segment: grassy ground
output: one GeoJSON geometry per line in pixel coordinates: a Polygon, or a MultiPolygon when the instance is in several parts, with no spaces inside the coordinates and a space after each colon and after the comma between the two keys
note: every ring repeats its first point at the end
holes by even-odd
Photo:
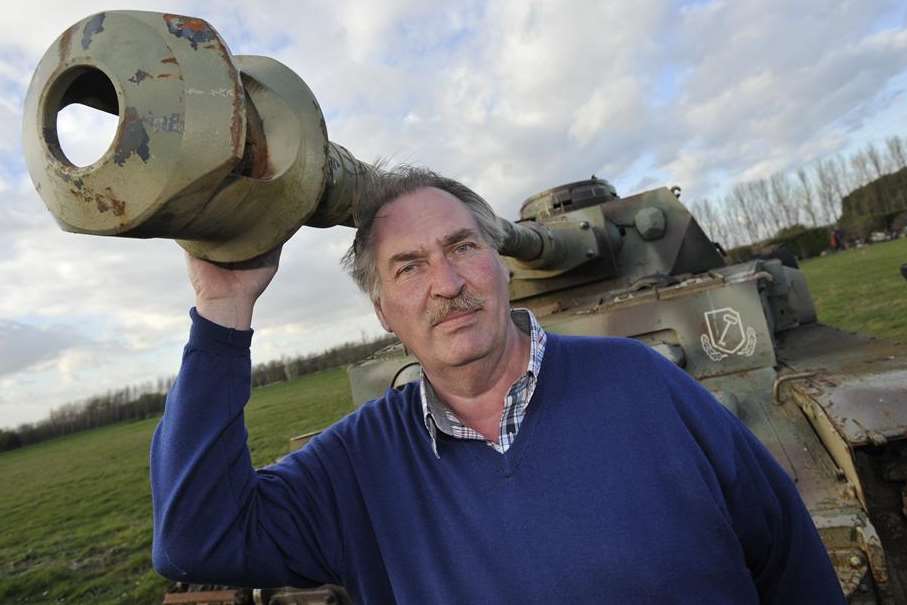
{"type": "MultiPolygon", "coordinates": [[[[159,604],[168,583],[153,572],[150,561],[151,515],[147,458],[151,435],[157,419],[107,427],[0,454],[0,554],[0,603],[159,604]]],[[[250,445],[255,465],[263,465],[286,453],[289,437],[328,425],[352,409],[345,370],[331,370],[297,380],[256,390],[246,410],[250,445]]]]}
{"type": "Polygon", "coordinates": [[[851,331],[857,331],[892,340],[907,341],[907,282],[900,275],[899,266],[907,262],[907,239],[903,238],[857,249],[853,249],[806,261],[801,265],[818,311],[819,320],[827,324],[851,331]]]}

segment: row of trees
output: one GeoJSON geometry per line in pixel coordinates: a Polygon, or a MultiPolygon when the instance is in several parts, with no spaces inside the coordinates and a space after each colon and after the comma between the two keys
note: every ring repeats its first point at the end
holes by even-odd
{"type": "MultiPolygon", "coordinates": [[[[807,167],[802,167],[792,173],[778,172],[767,178],[736,184],[722,200],[704,199],[690,204],[690,209],[710,238],[729,248],[764,240],[772,237],[782,230],[797,225],[815,227],[835,224],[842,215],[842,201],[852,192],[871,183],[884,176],[907,168],[907,138],[893,136],[886,139],[882,147],[870,143],[850,157],[840,155],[819,160],[807,167]]],[[[890,201],[879,199],[882,206],[890,201]]]]}
{"type": "Polygon", "coordinates": [[[348,365],[360,361],[375,352],[396,342],[398,338],[389,334],[372,339],[364,338],[359,343],[348,343],[332,348],[320,353],[290,358],[283,358],[254,366],[252,374],[252,384],[256,387],[295,379],[304,375],[332,368],[348,365]]]}
{"type": "MultiPolygon", "coordinates": [[[[137,385],[131,385],[80,401],[68,403],[52,410],[46,419],[33,423],[25,423],[13,430],[0,429],[0,452],[14,449],[53,438],[120,422],[144,419],[159,415],[164,409],[166,394],[173,385],[176,377],[167,377],[137,385]]],[[[252,383],[255,387],[294,379],[307,374],[357,362],[396,341],[395,336],[388,335],[372,339],[363,338],[360,342],[342,344],[320,353],[294,357],[287,357],[254,366],[252,372],[252,383]]]]}

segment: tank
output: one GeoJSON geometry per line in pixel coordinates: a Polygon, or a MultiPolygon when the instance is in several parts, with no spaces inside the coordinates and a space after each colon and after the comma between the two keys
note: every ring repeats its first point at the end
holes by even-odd
{"type": "MultiPolygon", "coordinates": [[[[662,187],[620,198],[610,182],[594,177],[548,189],[526,200],[516,221],[499,220],[506,236],[500,251],[509,265],[511,304],[531,309],[548,331],[565,334],[622,336],[641,340],[690,374],[754,432],[794,480],[828,550],[845,593],[851,603],[907,603],[907,444],[907,346],[840,331],[818,323],[804,276],[789,259],[768,257],[731,265],[679,200],[679,189],[662,187]]],[[[362,177],[370,168],[328,138],[321,108],[304,82],[287,67],[268,57],[234,56],[212,26],[201,19],[162,13],[112,11],[89,16],[62,33],[41,60],[27,94],[23,132],[28,168],[37,189],[63,230],[99,235],[173,238],[195,256],[226,263],[246,261],[283,242],[302,226],[352,225],[362,177]],[[56,112],[74,101],[119,115],[119,126],[109,150],[91,166],[76,167],[64,156],[56,134],[56,112]]],[[[419,377],[418,362],[399,344],[349,369],[353,398],[358,404],[419,377]]],[[[313,590],[258,591],[244,596],[262,603],[331,603],[349,598],[336,586],[313,590]]],[[[193,602],[191,596],[173,594],[168,602],[193,602]]],[[[294,439],[292,447],[303,447],[311,434],[294,439]]]]}

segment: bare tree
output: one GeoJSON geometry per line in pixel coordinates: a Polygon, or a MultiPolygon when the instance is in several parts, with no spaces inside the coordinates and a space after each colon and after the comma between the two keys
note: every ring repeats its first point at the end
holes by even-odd
{"type": "Polygon", "coordinates": [[[778,209],[773,206],[771,193],[769,184],[766,179],[760,179],[750,183],[749,186],[759,222],[762,227],[762,238],[774,236],[784,223],[778,209]]]}
{"type": "Polygon", "coordinates": [[[849,176],[844,159],[840,156],[836,156],[828,161],[828,170],[832,185],[836,193],[839,206],[839,214],[841,209],[840,204],[847,195],[853,188],[848,183],[849,176]]]}
{"type": "Polygon", "coordinates": [[[719,211],[709,200],[705,200],[714,215],[714,235],[713,240],[718,242],[725,248],[729,247],[732,239],[731,229],[728,220],[730,215],[726,208],[721,209],[724,211],[719,211]]]}
{"type": "Polygon", "coordinates": [[[728,206],[740,229],[739,233],[741,241],[751,243],[759,239],[759,226],[756,219],[756,211],[748,184],[737,183],[732,190],[728,206]]]}
{"type": "Polygon", "coordinates": [[[790,180],[786,173],[778,172],[771,176],[770,181],[770,185],[772,197],[772,204],[783,219],[783,227],[789,227],[799,222],[799,209],[793,195],[790,180]]]}
{"type": "Polygon", "coordinates": [[[721,202],[716,203],[717,222],[724,234],[724,245],[727,247],[733,247],[741,245],[747,241],[747,237],[744,232],[744,221],[736,207],[736,203],[731,195],[726,195],[721,202]]]}
{"type": "Polygon", "coordinates": [[[863,150],[851,157],[851,163],[854,169],[855,180],[857,187],[862,187],[869,183],[872,179],[872,174],[870,166],[870,160],[863,150]]]}
{"type": "Polygon", "coordinates": [[[727,226],[713,204],[709,199],[704,199],[691,205],[690,210],[710,239],[724,246],[728,246],[728,231],[727,226]]]}
{"type": "Polygon", "coordinates": [[[705,199],[688,204],[688,209],[690,213],[708,237],[714,240],[714,218],[711,212],[712,210],[707,199],[705,199]]]}
{"type": "Polygon", "coordinates": [[[824,224],[834,223],[840,215],[840,198],[838,195],[838,188],[836,184],[834,162],[830,160],[820,160],[814,167],[817,186],[816,191],[822,213],[824,224]]]}
{"type": "Polygon", "coordinates": [[[885,140],[888,153],[888,163],[894,171],[904,169],[907,165],[907,151],[903,139],[898,136],[892,136],[885,140]]]}
{"type": "Polygon", "coordinates": [[[841,183],[845,196],[860,186],[858,185],[859,177],[855,174],[852,163],[847,160],[843,155],[836,155],[835,160],[837,164],[837,171],[840,176],[841,183]]]}
{"type": "Polygon", "coordinates": [[[865,152],[873,172],[874,179],[877,179],[888,173],[888,170],[882,155],[872,142],[871,142],[866,145],[865,152]]]}
{"type": "Polygon", "coordinates": [[[797,176],[799,184],[799,195],[801,202],[801,207],[809,218],[812,227],[816,227],[818,224],[815,200],[812,184],[805,169],[801,167],[797,172],[797,176]]]}

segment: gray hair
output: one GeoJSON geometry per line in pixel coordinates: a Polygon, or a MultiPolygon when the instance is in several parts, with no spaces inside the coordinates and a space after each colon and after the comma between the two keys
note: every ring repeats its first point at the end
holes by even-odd
{"type": "Polygon", "coordinates": [[[383,207],[401,197],[424,188],[435,188],[449,193],[462,202],[475,218],[480,234],[484,241],[497,250],[503,241],[504,233],[492,208],[483,198],[466,186],[454,180],[441,176],[426,168],[407,165],[402,165],[392,169],[384,169],[380,163],[367,173],[353,217],[357,230],[353,243],[341,260],[342,265],[363,292],[375,302],[378,298],[379,281],[374,250],[374,229],[376,216],[383,207]]]}

